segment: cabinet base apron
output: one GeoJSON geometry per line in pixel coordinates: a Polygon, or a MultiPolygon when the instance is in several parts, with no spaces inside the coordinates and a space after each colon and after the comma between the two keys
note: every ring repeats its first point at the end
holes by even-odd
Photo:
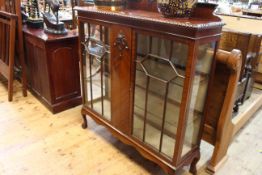
{"type": "Polygon", "coordinates": [[[88,126],[87,115],[91,117],[97,124],[102,125],[108,130],[112,133],[113,136],[117,138],[125,144],[129,145],[133,147],[143,156],[149,160],[152,161],[160,166],[164,171],[170,175],[176,175],[176,172],[180,170],[183,166],[187,166],[190,165],[190,172],[194,175],[198,174],[197,173],[196,165],[200,158],[200,151],[199,147],[197,147],[191,151],[190,156],[186,157],[181,163],[178,167],[175,167],[171,165],[171,164],[157,156],[151,151],[134,139],[129,136],[128,136],[115,128],[109,123],[105,120],[100,117],[99,116],[98,118],[96,113],[86,109],[83,107],[81,111],[83,119],[82,128],[84,129],[88,128],[88,126]]]}

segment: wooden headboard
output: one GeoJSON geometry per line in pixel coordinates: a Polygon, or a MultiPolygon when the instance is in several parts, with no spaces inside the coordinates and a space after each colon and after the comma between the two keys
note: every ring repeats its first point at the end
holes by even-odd
{"type": "Polygon", "coordinates": [[[216,60],[216,66],[213,79],[211,83],[211,87],[208,100],[207,106],[207,110],[205,114],[205,120],[204,131],[202,137],[204,140],[215,146],[212,158],[211,157],[210,164],[215,167],[225,156],[227,152],[227,149],[231,141],[233,133],[232,115],[233,107],[235,99],[236,91],[240,73],[242,60],[241,57],[241,52],[238,50],[233,50],[229,52],[221,50],[218,50],[215,58],[216,60]]]}

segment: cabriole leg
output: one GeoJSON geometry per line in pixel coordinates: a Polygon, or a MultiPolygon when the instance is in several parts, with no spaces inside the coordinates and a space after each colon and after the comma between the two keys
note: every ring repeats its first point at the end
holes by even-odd
{"type": "Polygon", "coordinates": [[[83,121],[82,126],[83,129],[86,129],[88,127],[88,123],[87,120],[86,115],[82,114],[83,121]]]}
{"type": "Polygon", "coordinates": [[[198,154],[193,160],[190,166],[190,171],[189,169],[190,173],[192,173],[193,175],[197,175],[197,170],[196,165],[199,160],[200,160],[200,154],[198,154]]]}

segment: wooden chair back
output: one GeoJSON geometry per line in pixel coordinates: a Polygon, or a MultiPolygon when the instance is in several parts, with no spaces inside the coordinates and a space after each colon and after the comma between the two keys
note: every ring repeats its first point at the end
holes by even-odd
{"type": "Polygon", "coordinates": [[[3,11],[13,14],[14,14],[17,16],[16,27],[16,39],[15,46],[16,54],[18,59],[15,59],[15,64],[19,71],[20,69],[21,71],[21,78],[23,93],[24,96],[27,96],[27,86],[26,71],[24,53],[23,33],[22,28],[22,24],[21,5],[21,0],[0,0],[0,10],[3,11]]]}
{"type": "Polygon", "coordinates": [[[17,16],[13,14],[2,11],[0,11],[0,72],[8,81],[8,100],[12,102],[13,90],[13,83],[14,65],[15,45],[16,24],[17,16]]]}

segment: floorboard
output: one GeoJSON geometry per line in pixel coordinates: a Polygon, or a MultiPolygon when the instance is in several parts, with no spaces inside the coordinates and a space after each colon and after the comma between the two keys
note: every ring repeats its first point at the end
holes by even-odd
{"type": "MultiPolygon", "coordinates": [[[[6,83],[1,80],[0,85],[0,175],[44,175],[48,174],[53,175],[151,175],[164,175],[165,173],[155,164],[145,159],[133,148],[122,143],[116,139],[103,127],[96,124],[88,117],[89,128],[84,131],[81,127],[81,123],[80,106],[74,108],[55,115],[51,114],[40,102],[29,93],[27,98],[22,96],[21,85],[15,81],[13,102],[8,102],[7,97],[6,83]]],[[[227,162],[216,174],[221,175],[234,175],[238,174],[245,175],[258,175],[262,173],[262,126],[262,109],[256,114],[240,132],[236,136],[228,152],[229,158],[227,162]]],[[[205,169],[206,164],[212,153],[212,146],[204,142],[201,145],[201,159],[198,165],[199,175],[206,175],[205,169]]],[[[189,175],[185,166],[185,170],[180,173],[183,175],[189,175]]]]}

